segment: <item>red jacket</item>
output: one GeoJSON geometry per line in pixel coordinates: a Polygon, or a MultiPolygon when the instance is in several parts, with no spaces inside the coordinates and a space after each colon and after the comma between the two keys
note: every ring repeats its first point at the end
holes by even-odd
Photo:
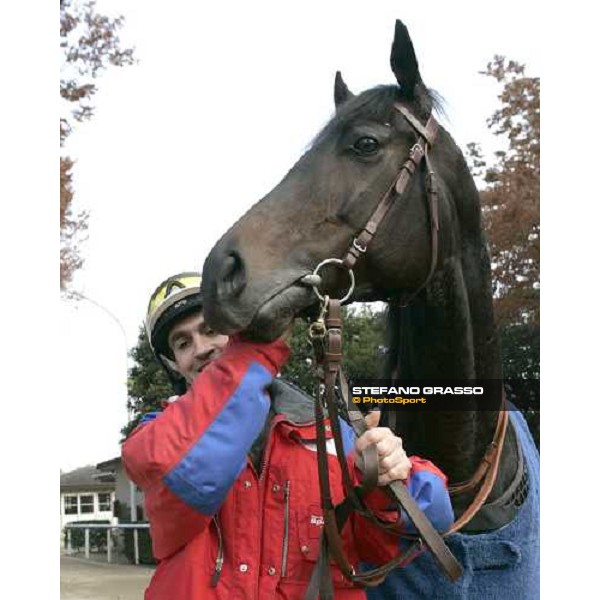
{"type": "MultiPolygon", "coordinates": [[[[155,417],[138,426],[122,447],[122,457],[127,474],[144,492],[154,552],[159,564],[145,595],[145,600],[191,600],[212,598],[241,600],[302,599],[318,554],[323,517],[320,501],[311,400],[297,392],[272,394],[275,414],[269,427],[260,475],[247,457],[252,445],[263,429],[272,402],[266,389],[287,358],[290,351],[282,341],[265,344],[235,341],[197,377],[189,391],[155,417]]],[[[342,531],[347,553],[354,566],[361,561],[384,563],[399,553],[398,538],[377,528],[355,513],[342,531]]],[[[408,488],[438,528],[444,531],[453,520],[443,474],[428,462],[411,456],[413,466],[408,488]]],[[[367,597],[364,591],[350,584],[335,565],[332,569],[337,598],[357,599],[367,597]]],[[[334,502],[343,498],[340,468],[336,456],[330,456],[330,476],[334,502]]],[[[371,508],[384,511],[390,501],[377,489],[366,499],[371,508]]],[[[352,473],[359,478],[353,463],[351,430],[344,424],[345,444],[352,473]]],[[[388,511],[380,513],[396,520],[397,513],[388,511]]]]}

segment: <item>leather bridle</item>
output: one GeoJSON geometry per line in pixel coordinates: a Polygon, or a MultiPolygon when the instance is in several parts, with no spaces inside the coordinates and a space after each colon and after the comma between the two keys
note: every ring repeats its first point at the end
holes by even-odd
{"type": "Polygon", "coordinates": [[[429,271],[424,281],[404,302],[408,303],[424,287],[428,284],[437,266],[439,219],[438,193],[434,174],[429,155],[429,151],[436,139],[439,126],[432,114],[425,126],[402,104],[397,103],[393,106],[402,114],[416,131],[418,136],[417,142],[412,146],[408,157],[402,165],[398,174],[383,196],[364,227],[353,240],[342,260],[342,264],[350,271],[361,256],[365,254],[369,244],[396,199],[404,194],[412,178],[424,157],[426,168],[426,185],[428,204],[431,239],[431,257],[429,271]]]}
{"type": "Polygon", "coordinates": [[[369,244],[394,202],[405,193],[413,176],[425,159],[426,185],[431,237],[431,257],[429,271],[420,286],[403,300],[403,305],[408,304],[429,282],[437,267],[439,220],[438,194],[429,153],[438,133],[438,124],[432,115],[424,127],[405,105],[397,103],[393,106],[404,116],[416,132],[418,137],[400,171],[381,199],[365,226],[352,241],[343,259],[330,258],[319,264],[312,275],[316,276],[324,265],[333,264],[346,269],[352,281],[348,293],[340,300],[321,295],[315,282],[314,289],[321,301],[321,315],[311,324],[309,332],[324,389],[315,402],[315,413],[317,436],[317,457],[322,507],[324,512],[324,529],[321,539],[321,550],[305,596],[305,600],[329,600],[334,597],[330,571],[330,556],[337,563],[345,577],[355,583],[366,586],[378,586],[392,569],[407,563],[425,547],[431,551],[439,566],[452,582],[462,575],[463,569],[441,538],[458,530],[471,520],[487,499],[496,479],[508,421],[503,395],[494,438],[471,480],[448,487],[451,495],[466,493],[479,488],[470,506],[443,536],[436,531],[410,495],[404,483],[398,480],[383,488],[412,521],[418,534],[400,536],[414,541],[408,550],[384,565],[366,572],[356,573],[343,551],[340,531],[350,514],[355,511],[382,528],[399,532],[397,525],[384,522],[368,509],[362,499],[378,484],[378,456],[374,444],[363,451],[363,479],[360,486],[353,485],[344,453],[338,416],[341,409],[358,437],[368,429],[361,411],[351,408],[348,402],[347,385],[341,368],[342,354],[342,321],[341,304],[351,296],[354,286],[353,268],[359,258],[366,253],[369,244]],[[330,489],[323,404],[326,406],[342,475],[346,499],[336,507],[333,503],[330,489]],[[343,402],[338,406],[335,382],[339,382],[343,402]]]}

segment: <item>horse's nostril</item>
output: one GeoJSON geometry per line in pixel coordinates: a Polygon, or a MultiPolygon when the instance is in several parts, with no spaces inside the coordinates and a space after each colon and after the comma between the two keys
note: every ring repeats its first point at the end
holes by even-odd
{"type": "Polygon", "coordinates": [[[225,297],[237,296],[242,292],[246,285],[246,280],[244,264],[238,252],[232,251],[225,258],[223,262],[219,284],[219,294],[222,298],[225,297]]]}

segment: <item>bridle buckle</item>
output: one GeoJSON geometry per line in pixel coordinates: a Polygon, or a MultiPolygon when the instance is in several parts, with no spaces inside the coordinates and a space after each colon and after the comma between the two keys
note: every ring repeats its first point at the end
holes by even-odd
{"type": "Polygon", "coordinates": [[[416,142],[410,150],[409,155],[410,159],[415,163],[420,162],[421,158],[425,155],[426,151],[420,143],[416,142]]]}
{"type": "Polygon", "coordinates": [[[359,242],[358,238],[354,238],[352,244],[352,245],[359,253],[363,254],[366,252],[367,248],[366,244],[361,244],[361,242],[359,242]]]}

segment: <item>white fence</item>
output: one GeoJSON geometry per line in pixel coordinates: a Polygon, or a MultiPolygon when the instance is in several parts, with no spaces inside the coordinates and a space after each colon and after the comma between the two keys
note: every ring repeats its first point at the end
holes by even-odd
{"type": "Polygon", "coordinates": [[[90,529],[106,529],[107,562],[112,562],[113,545],[112,530],[120,530],[133,529],[134,559],[135,564],[139,565],[139,552],[138,529],[149,529],[149,523],[127,523],[114,525],[110,524],[94,524],[70,523],[64,526],[66,533],[66,554],[73,554],[71,531],[74,529],[84,529],[84,549],[86,558],[90,559],[90,529]]]}

